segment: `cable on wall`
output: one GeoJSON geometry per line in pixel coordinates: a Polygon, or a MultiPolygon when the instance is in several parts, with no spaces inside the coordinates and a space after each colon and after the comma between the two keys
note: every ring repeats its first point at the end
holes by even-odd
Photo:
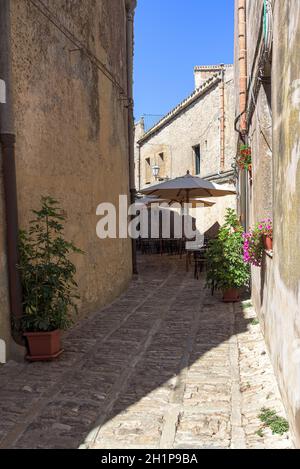
{"type": "Polygon", "coordinates": [[[124,99],[128,99],[127,94],[114,75],[112,74],[104,63],[88,49],[84,43],[83,43],[56,18],[48,7],[40,0],[29,0],[31,4],[69,40],[79,50],[90,60],[115,87],[119,90],[121,95],[124,96],[124,99]]]}
{"type": "Polygon", "coordinates": [[[264,33],[265,49],[265,53],[266,57],[270,57],[272,49],[273,37],[273,15],[272,4],[271,0],[264,0],[264,33]]]}

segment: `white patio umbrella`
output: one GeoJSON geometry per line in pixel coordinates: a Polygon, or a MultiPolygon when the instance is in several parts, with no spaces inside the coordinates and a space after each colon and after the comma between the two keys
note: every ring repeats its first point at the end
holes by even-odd
{"type": "Polygon", "coordinates": [[[141,205],[148,206],[152,204],[159,204],[169,202],[167,199],[163,199],[153,196],[144,196],[146,197],[138,198],[136,199],[135,204],[137,205],[141,205]]]}
{"type": "Polygon", "coordinates": [[[164,199],[168,199],[172,201],[186,202],[188,203],[192,199],[205,197],[221,197],[236,194],[236,191],[232,188],[220,185],[204,180],[199,177],[190,175],[189,170],[185,176],[162,182],[162,183],[145,188],[141,192],[146,195],[164,199]]]}
{"type": "MultiPolygon", "coordinates": [[[[135,203],[138,207],[139,205],[148,207],[152,204],[158,204],[167,203],[171,204],[175,200],[169,200],[166,198],[164,199],[153,196],[145,196],[145,197],[137,199],[135,203]]],[[[212,207],[216,203],[211,201],[198,198],[190,198],[190,202],[194,202],[197,204],[202,205],[205,207],[212,207]]],[[[175,201],[177,202],[179,201],[180,203],[184,202],[184,198],[175,201]]]]}

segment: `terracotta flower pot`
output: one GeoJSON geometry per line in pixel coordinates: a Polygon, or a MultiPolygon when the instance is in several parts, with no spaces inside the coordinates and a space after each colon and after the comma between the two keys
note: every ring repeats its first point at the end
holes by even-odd
{"type": "Polygon", "coordinates": [[[263,238],[264,248],[268,251],[272,251],[273,249],[273,239],[268,236],[265,236],[264,234],[263,238]]]}
{"type": "Polygon", "coordinates": [[[30,361],[48,361],[57,358],[61,355],[63,351],[61,347],[61,330],[55,330],[57,331],[49,332],[23,333],[27,339],[28,343],[29,353],[26,358],[30,361]]]}
{"type": "Polygon", "coordinates": [[[239,291],[237,289],[233,288],[224,291],[223,296],[223,302],[228,303],[235,303],[240,301],[239,291]]]}

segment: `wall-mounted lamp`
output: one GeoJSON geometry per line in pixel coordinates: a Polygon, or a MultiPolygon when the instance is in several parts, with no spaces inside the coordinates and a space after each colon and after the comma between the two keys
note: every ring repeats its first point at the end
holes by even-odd
{"type": "Polygon", "coordinates": [[[160,169],[161,168],[157,165],[155,165],[152,167],[152,171],[153,175],[157,181],[159,175],[160,169]]]}

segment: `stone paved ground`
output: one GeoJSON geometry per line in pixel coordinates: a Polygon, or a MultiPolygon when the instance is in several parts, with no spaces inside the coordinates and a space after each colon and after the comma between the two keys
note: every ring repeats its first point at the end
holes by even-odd
{"type": "Polygon", "coordinates": [[[225,305],[205,291],[203,280],[195,281],[191,274],[186,274],[183,261],[169,257],[145,257],[140,259],[140,276],[133,281],[127,292],[112,305],[81,323],[64,337],[65,355],[54,363],[17,364],[12,362],[0,369],[0,448],[261,448],[291,448],[289,435],[278,437],[265,430],[263,437],[257,435],[260,425],[258,417],[261,407],[268,407],[284,413],[259,327],[253,323],[253,312],[251,308],[243,310],[241,306],[225,305]]]}

